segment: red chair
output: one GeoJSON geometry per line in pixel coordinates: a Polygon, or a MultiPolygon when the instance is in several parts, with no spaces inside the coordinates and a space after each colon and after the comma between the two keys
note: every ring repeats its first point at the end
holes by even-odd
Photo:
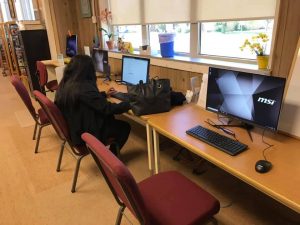
{"type": "Polygon", "coordinates": [[[84,133],[81,137],[86,143],[97,165],[101,171],[116,200],[120,207],[117,218],[116,223],[120,225],[123,213],[126,207],[130,210],[140,223],[144,225],[196,225],[211,222],[217,225],[217,221],[212,217],[220,210],[220,204],[217,199],[181,174],[175,171],[164,172],[150,177],[138,183],[135,180],[125,165],[117,158],[98,140],[90,134],[84,133]]]}
{"type": "Polygon", "coordinates": [[[39,145],[41,133],[43,128],[46,126],[50,125],[50,123],[43,109],[38,109],[36,113],[36,111],[32,104],[32,102],[29,94],[26,88],[22,82],[17,76],[13,75],[11,77],[11,82],[27,108],[35,122],[35,126],[33,136],[33,140],[37,139],[36,140],[35,153],[37,153],[39,145]],[[37,129],[38,131],[37,137],[36,138],[36,133],[37,129]]]}
{"type": "Polygon", "coordinates": [[[39,103],[49,119],[57,134],[62,141],[62,143],[58,161],[57,168],[57,172],[59,172],[63,154],[65,143],[67,142],[71,148],[72,152],[77,156],[78,156],[76,165],[74,173],[72,186],[71,191],[73,193],[75,192],[78,175],[79,170],[81,161],[85,156],[89,154],[89,152],[86,147],[87,146],[74,146],[71,141],[67,124],[61,112],[56,105],[43,94],[40,92],[35,90],[33,93],[39,103]]]}
{"type": "Polygon", "coordinates": [[[46,67],[41,61],[37,61],[36,63],[37,69],[37,75],[39,79],[39,83],[41,87],[41,90],[45,91],[45,87],[49,90],[53,92],[53,91],[57,90],[58,86],[58,84],[57,80],[52,80],[48,82],[48,75],[46,67]]]}

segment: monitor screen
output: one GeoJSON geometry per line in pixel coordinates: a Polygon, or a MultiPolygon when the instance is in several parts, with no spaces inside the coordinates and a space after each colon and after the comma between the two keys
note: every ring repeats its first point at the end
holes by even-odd
{"type": "Polygon", "coordinates": [[[147,83],[149,79],[149,71],[150,59],[127,56],[123,56],[122,59],[122,81],[129,84],[138,84],[141,79],[143,83],[147,83]]]}
{"type": "Polygon", "coordinates": [[[67,35],[66,42],[66,54],[68,57],[72,57],[76,55],[77,55],[77,35],[67,35]]]}
{"type": "Polygon", "coordinates": [[[278,123],[285,83],[285,79],[283,78],[248,73],[216,68],[209,68],[208,83],[207,91],[206,108],[207,110],[222,114],[242,120],[242,121],[276,130],[278,123]]]}
{"type": "Polygon", "coordinates": [[[106,69],[105,69],[108,64],[108,51],[100,49],[93,49],[92,56],[93,61],[95,68],[96,71],[101,73],[105,73],[106,71],[106,69]]]}

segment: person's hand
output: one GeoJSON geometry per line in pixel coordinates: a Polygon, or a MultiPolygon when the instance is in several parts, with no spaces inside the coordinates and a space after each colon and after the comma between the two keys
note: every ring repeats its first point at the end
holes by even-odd
{"type": "Polygon", "coordinates": [[[110,87],[106,93],[107,97],[109,97],[113,94],[117,92],[112,86],[111,89],[110,87]]]}

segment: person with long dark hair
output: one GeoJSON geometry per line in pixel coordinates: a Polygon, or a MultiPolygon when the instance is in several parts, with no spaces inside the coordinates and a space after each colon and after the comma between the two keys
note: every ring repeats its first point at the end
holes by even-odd
{"type": "MultiPolygon", "coordinates": [[[[70,62],[65,68],[63,77],[59,85],[55,98],[55,103],[62,112],[67,122],[69,128],[71,139],[74,145],[83,145],[84,143],[81,139],[81,133],[88,132],[95,136],[105,144],[108,144],[108,138],[114,138],[118,145],[119,149],[121,149],[128,139],[131,127],[127,122],[121,120],[115,119],[114,115],[124,113],[130,109],[130,104],[127,102],[122,102],[117,104],[107,101],[106,97],[110,95],[115,89],[110,89],[107,93],[103,92],[99,92],[96,82],[96,72],[91,57],[84,55],[77,55],[72,58],[70,62]]],[[[110,150],[116,154],[116,146],[111,145],[110,150]]]]}

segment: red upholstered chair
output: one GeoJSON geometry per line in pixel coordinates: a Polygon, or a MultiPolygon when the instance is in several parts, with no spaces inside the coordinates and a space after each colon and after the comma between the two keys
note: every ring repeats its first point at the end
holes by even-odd
{"type": "Polygon", "coordinates": [[[40,92],[35,90],[33,93],[39,103],[49,119],[57,134],[62,141],[62,143],[57,166],[57,171],[59,172],[65,144],[67,142],[71,148],[72,151],[77,157],[78,155],[76,167],[74,172],[73,181],[72,185],[71,192],[75,192],[78,175],[79,170],[81,161],[85,156],[89,154],[89,152],[86,147],[87,146],[74,146],[71,141],[67,124],[61,112],[56,105],[43,94],[40,92]]]}
{"type": "Polygon", "coordinates": [[[48,75],[46,67],[41,61],[37,61],[36,63],[37,71],[37,75],[39,79],[39,83],[41,87],[41,90],[45,91],[45,87],[49,90],[53,92],[53,91],[57,90],[58,86],[58,84],[57,80],[53,80],[48,82],[48,75]]]}
{"type": "Polygon", "coordinates": [[[35,153],[37,153],[39,145],[41,133],[43,128],[46,126],[50,125],[50,123],[43,109],[39,109],[36,111],[32,104],[32,102],[29,94],[26,88],[22,82],[17,76],[13,75],[11,77],[11,82],[27,108],[35,122],[35,126],[33,136],[33,140],[37,139],[36,140],[35,153]],[[38,129],[38,133],[36,137],[36,132],[38,129]]]}
{"type": "Polygon", "coordinates": [[[218,223],[213,217],[220,210],[220,204],[217,199],[181,174],[175,171],[164,172],[150,177],[138,183],[135,180],[125,165],[116,157],[98,140],[90,134],[84,133],[81,137],[86,143],[95,161],[102,173],[116,200],[120,207],[116,222],[120,225],[123,213],[126,207],[131,211],[141,224],[146,225],[197,225],[209,222],[218,223]]]}

